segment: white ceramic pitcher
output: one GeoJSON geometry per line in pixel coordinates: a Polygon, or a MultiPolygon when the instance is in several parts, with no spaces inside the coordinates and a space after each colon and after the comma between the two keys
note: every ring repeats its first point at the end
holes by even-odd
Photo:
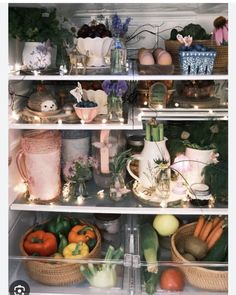
{"type": "Polygon", "coordinates": [[[170,163],[170,156],[168,151],[166,147],[166,144],[167,138],[164,138],[164,140],[156,142],[144,140],[144,147],[141,153],[142,154],[138,154],[132,155],[132,159],[128,161],[127,165],[127,169],[130,175],[135,179],[142,184],[142,186],[147,188],[155,186],[155,182],[154,178],[156,173],[158,169],[156,164],[155,164],[154,160],[164,160],[170,163]],[[132,160],[133,160],[135,159],[139,160],[139,177],[137,176],[131,171],[130,166],[132,160]]]}
{"type": "Polygon", "coordinates": [[[186,150],[185,155],[189,158],[190,162],[191,169],[190,173],[186,176],[189,185],[191,185],[195,183],[200,183],[202,182],[204,177],[203,178],[202,172],[205,166],[213,162],[212,157],[213,152],[214,154],[214,149],[208,150],[200,150],[187,147],[186,150]]]}

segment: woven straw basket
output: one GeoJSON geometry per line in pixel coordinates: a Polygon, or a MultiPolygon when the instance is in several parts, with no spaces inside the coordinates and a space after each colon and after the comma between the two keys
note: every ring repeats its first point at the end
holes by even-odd
{"type": "MultiPolygon", "coordinates": [[[[202,267],[194,266],[182,266],[181,269],[185,275],[188,282],[192,285],[196,287],[213,291],[228,291],[228,271],[224,271],[212,270],[202,267]]],[[[179,228],[177,232],[172,236],[171,241],[171,249],[172,261],[180,263],[184,263],[189,262],[177,251],[175,244],[180,240],[188,236],[193,234],[196,223],[190,223],[179,228]]]]}
{"type": "MultiPolygon", "coordinates": [[[[215,43],[214,44],[212,40],[195,40],[194,39],[193,44],[200,44],[209,48],[215,49],[216,51],[216,57],[214,63],[213,74],[227,74],[228,66],[228,46],[216,46],[215,43]]],[[[171,40],[165,40],[165,49],[170,53],[172,57],[172,61],[175,67],[175,74],[177,74],[181,73],[179,55],[179,48],[181,45],[179,41],[171,40]]]]}
{"type": "MultiPolygon", "coordinates": [[[[30,260],[25,262],[25,267],[30,277],[34,280],[41,283],[46,285],[59,286],[68,285],[84,281],[84,278],[80,271],[80,263],[73,263],[48,262],[36,260],[30,260]]],[[[99,258],[101,254],[101,237],[100,233],[97,228],[87,222],[86,224],[94,228],[97,238],[97,242],[93,250],[85,257],[83,259],[99,258]]],[[[27,231],[21,239],[20,244],[20,250],[23,255],[29,257],[29,255],[24,251],[23,243],[26,237],[32,230],[32,228],[27,231]]]]}

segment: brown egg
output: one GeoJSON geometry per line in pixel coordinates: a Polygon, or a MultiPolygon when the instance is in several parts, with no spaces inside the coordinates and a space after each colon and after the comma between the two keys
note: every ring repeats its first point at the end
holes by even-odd
{"type": "Polygon", "coordinates": [[[162,48],[158,48],[160,47],[156,48],[153,52],[153,55],[156,63],[157,63],[159,54],[163,51],[166,51],[162,48]]]}
{"type": "Polygon", "coordinates": [[[145,53],[150,53],[150,50],[145,48],[142,48],[138,50],[138,58],[140,62],[140,60],[142,55],[147,54],[145,53]]]}
{"type": "Polygon", "coordinates": [[[144,54],[143,54],[140,59],[140,61],[139,59],[140,64],[145,65],[151,65],[155,64],[155,61],[153,56],[152,53],[148,52],[144,54]]]}
{"type": "Polygon", "coordinates": [[[172,58],[170,54],[171,53],[169,53],[166,51],[162,51],[158,56],[158,64],[163,65],[171,65],[172,63],[172,58]]]}

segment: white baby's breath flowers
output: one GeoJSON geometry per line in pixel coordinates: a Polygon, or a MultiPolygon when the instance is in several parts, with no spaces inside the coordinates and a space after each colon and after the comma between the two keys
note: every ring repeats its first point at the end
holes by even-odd
{"type": "Polygon", "coordinates": [[[189,132],[185,131],[184,130],[181,134],[181,139],[185,140],[189,138],[190,134],[189,132]]]}

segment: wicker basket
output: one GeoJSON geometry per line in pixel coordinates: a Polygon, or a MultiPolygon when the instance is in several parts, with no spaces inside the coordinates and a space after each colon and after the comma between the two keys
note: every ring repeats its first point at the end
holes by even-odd
{"type": "MultiPolygon", "coordinates": [[[[228,291],[228,271],[224,271],[212,270],[202,267],[194,266],[184,266],[180,268],[184,273],[188,282],[192,285],[196,287],[213,291],[228,291]]],[[[172,236],[171,241],[171,249],[172,261],[180,263],[185,263],[189,262],[180,254],[176,248],[175,244],[180,240],[188,236],[193,234],[196,223],[190,223],[179,228],[179,230],[172,236]]]]}
{"type": "MultiPolygon", "coordinates": [[[[34,280],[41,283],[46,285],[59,286],[68,285],[84,281],[84,278],[80,271],[80,263],[68,263],[52,262],[38,261],[39,257],[37,260],[33,260],[25,261],[25,267],[30,277],[34,280]]],[[[93,250],[85,257],[83,259],[99,258],[101,254],[101,237],[100,233],[97,228],[87,222],[81,221],[81,222],[85,223],[90,226],[94,228],[97,238],[97,242],[93,250]]],[[[32,230],[32,228],[27,231],[21,239],[20,244],[20,250],[23,256],[30,256],[24,251],[23,243],[26,237],[32,230]]]]}
{"type": "MultiPolygon", "coordinates": [[[[214,64],[213,73],[214,74],[227,74],[228,70],[228,46],[216,46],[213,42],[212,40],[195,40],[194,39],[193,44],[200,44],[202,45],[216,50],[216,56],[214,64]]],[[[165,40],[165,49],[170,53],[172,57],[172,61],[175,67],[175,74],[179,74],[181,73],[179,56],[179,48],[181,45],[179,41],[171,40],[165,40]]]]}

